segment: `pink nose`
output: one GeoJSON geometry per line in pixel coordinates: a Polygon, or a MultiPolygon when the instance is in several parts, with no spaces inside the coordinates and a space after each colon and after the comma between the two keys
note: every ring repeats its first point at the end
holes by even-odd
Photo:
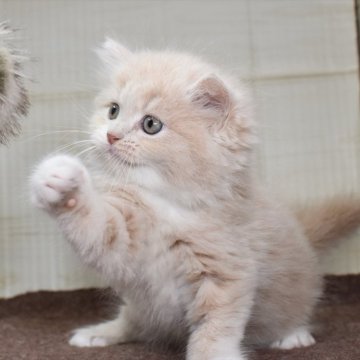
{"type": "Polygon", "coordinates": [[[107,133],[107,139],[109,143],[110,144],[112,145],[113,144],[117,141],[120,140],[120,137],[117,136],[111,133],[107,133]]]}

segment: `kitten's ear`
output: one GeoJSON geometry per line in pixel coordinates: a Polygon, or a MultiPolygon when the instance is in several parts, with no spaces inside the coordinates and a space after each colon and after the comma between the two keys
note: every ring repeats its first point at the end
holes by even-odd
{"type": "Polygon", "coordinates": [[[223,82],[215,75],[211,75],[204,78],[197,82],[191,92],[191,101],[200,107],[206,110],[212,110],[222,115],[226,116],[230,110],[231,100],[231,96],[228,90],[223,82]]]}
{"type": "Polygon", "coordinates": [[[107,69],[112,70],[119,68],[123,64],[129,60],[133,55],[131,51],[121,44],[110,38],[106,38],[105,42],[103,43],[101,47],[96,50],[99,57],[107,69]]]}

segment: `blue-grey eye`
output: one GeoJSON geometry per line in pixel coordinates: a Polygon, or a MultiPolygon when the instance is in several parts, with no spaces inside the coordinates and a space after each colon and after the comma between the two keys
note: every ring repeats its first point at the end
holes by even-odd
{"type": "Polygon", "coordinates": [[[156,134],[162,130],[163,125],[161,121],[155,117],[151,115],[145,115],[142,122],[142,128],[144,132],[150,135],[152,135],[156,134]]]}
{"type": "Polygon", "coordinates": [[[111,103],[110,106],[108,114],[109,119],[112,120],[116,119],[118,116],[120,110],[120,106],[117,103],[113,102],[115,103],[111,103]]]}

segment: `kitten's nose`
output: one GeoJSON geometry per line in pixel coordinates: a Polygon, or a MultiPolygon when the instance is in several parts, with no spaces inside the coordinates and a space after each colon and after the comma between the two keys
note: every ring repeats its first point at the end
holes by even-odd
{"type": "Polygon", "coordinates": [[[113,144],[117,141],[121,139],[122,138],[118,135],[115,135],[111,133],[107,133],[107,139],[109,143],[110,144],[112,145],[113,144]]]}

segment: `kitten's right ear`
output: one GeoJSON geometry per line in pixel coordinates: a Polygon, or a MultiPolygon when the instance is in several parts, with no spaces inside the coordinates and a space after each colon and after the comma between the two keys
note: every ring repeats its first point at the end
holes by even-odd
{"type": "Polygon", "coordinates": [[[111,71],[118,69],[123,64],[127,62],[133,55],[131,51],[121,44],[110,38],[106,38],[105,42],[103,43],[101,47],[96,50],[96,52],[106,68],[111,71]]]}

